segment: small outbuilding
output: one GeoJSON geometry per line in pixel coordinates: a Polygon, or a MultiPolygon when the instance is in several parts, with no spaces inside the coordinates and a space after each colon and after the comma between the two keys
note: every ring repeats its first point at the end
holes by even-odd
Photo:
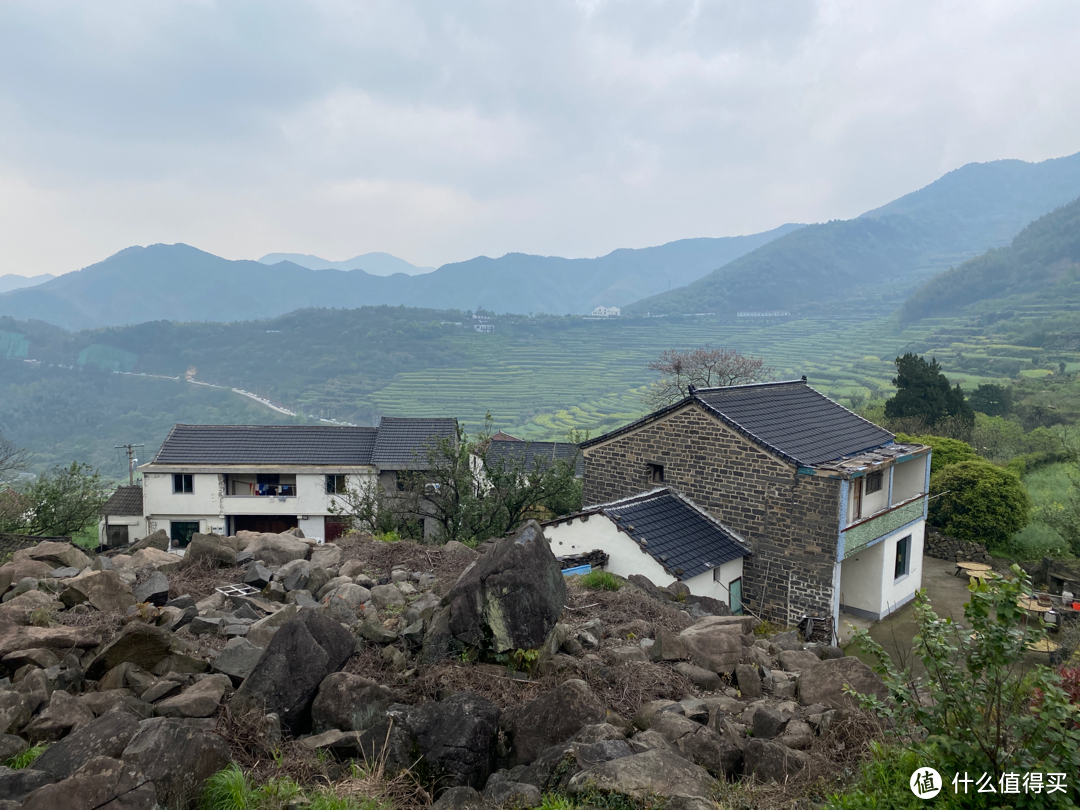
{"type": "Polygon", "coordinates": [[[692,594],[714,598],[727,603],[734,614],[742,610],[742,578],[743,558],[752,553],[749,544],[679,492],[667,487],[596,506],[543,523],[544,533],[557,557],[586,554],[591,551],[602,551],[609,556],[605,569],[618,576],[643,575],[659,586],[665,587],[677,581],[686,585],[692,594]]]}
{"type": "Polygon", "coordinates": [[[119,486],[102,507],[99,522],[99,544],[110,548],[121,548],[149,534],[143,508],[143,491],[141,486],[119,486]]]}

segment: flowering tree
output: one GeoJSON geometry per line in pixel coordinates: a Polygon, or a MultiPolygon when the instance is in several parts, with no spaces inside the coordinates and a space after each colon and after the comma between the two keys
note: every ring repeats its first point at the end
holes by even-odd
{"type": "Polygon", "coordinates": [[[683,351],[672,349],[664,350],[658,358],[648,364],[647,368],[660,372],[660,377],[645,393],[642,398],[649,410],[655,410],[676,402],[686,396],[691,385],[700,388],[733,385],[767,381],[772,378],[773,368],[766,366],[762,358],[744,355],[736,350],[706,345],[683,351]]]}

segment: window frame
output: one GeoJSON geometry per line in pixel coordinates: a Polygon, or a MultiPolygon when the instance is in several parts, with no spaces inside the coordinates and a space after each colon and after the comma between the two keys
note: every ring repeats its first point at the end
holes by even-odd
{"type": "Polygon", "coordinates": [[[864,489],[866,495],[877,493],[884,489],[884,470],[878,470],[869,473],[865,476],[866,482],[864,489]]]}
{"type": "Polygon", "coordinates": [[[191,521],[174,521],[170,520],[170,528],[169,535],[171,548],[185,548],[190,544],[192,535],[199,532],[200,524],[199,520],[191,521]],[[187,535],[186,541],[181,542],[176,536],[175,529],[181,525],[188,527],[194,527],[190,534],[187,535]]]}
{"type": "Polygon", "coordinates": [[[326,494],[331,495],[344,495],[347,489],[347,482],[348,476],[345,474],[325,474],[325,486],[326,494]]]}
{"type": "Polygon", "coordinates": [[[173,473],[173,494],[193,494],[194,485],[193,474],[173,473]]]}
{"type": "Polygon", "coordinates": [[[665,484],[665,465],[653,462],[647,462],[648,475],[650,484],[665,484]]]}
{"type": "Polygon", "coordinates": [[[911,557],[912,535],[907,535],[897,541],[895,546],[894,565],[894,582],[898,582],[906,577],[910,574],[911,566],[911,557]]]}

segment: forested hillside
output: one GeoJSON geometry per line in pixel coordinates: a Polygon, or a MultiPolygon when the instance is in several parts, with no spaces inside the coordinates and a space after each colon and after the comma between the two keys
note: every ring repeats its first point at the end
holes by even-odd
{"type": "Polygon", "coordinates": [[[937,276],[913,294],[903,305],[901,316],[902,322],[909,323],[931,315],[954,311],[979,301],[1007,297],[1027,298],[1033,296],[1057,298],[1062,305],[1067,301],[1080,302],[1080,279],[1078,275],[1080,260],[1080,198],[1035,221],[1018,234],[1009,246],[985,253],[937,276]]]}
{"type": "Polygon", "coordinates": [[[638,301],[626,308],[628,312],[676,313],[699,312],[729,313],[744,309],[789,310],[805,313],[856,311],[883,313],[901,304],[917,284],[939,271],[1008,241],[1026,224],[1080,195],[1080,158],[1079,154],[1036,164],[1013,161],[969,165],[948,174],[931,185],[856,219],[809,226],[768,244],[685,287],[638,301]]]}

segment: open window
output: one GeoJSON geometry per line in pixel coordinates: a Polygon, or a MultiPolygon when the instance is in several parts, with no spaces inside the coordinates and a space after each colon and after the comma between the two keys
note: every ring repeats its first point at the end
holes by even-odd
{"type": "Polygon", "coordinates": [[[648,470],[649,482],[655,484],[664,484],[664,466],[660,464],[652,463],[647,464],[648,470]]]}

